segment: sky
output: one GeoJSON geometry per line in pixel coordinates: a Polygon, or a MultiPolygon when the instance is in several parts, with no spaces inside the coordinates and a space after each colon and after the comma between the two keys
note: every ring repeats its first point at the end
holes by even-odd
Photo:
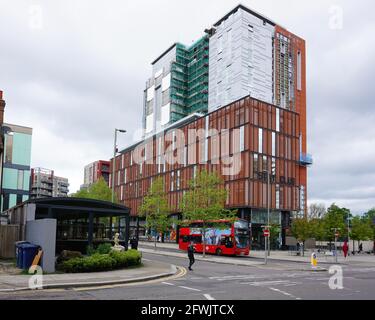
{"type": "MultiPolygon", "coordinates": [[[[33,127],[32,166],[53,169],[57,175],[69,178],[71,192],[75,192],[83,182],[83,169],[85,165],[96,160],[110,158],[113,151],[113,131],[115,127],[124,129],[128,132],[119,136],[119,149],[132,143],[137,139],[141,126],[143,95],[146,80],[151,76],[151,62],[176,40],[189,45],[203,35],[204,29],[212,25],[240,2],[229,0],[132,0],[110,0],[106,1],[88,0],[0,0],[0,86],[6,101],[5,122],[33,127]]],[[[311,1],[289,0],[242,0],[242,4],[257,11],[306,40],[307,50],[307,69],[308,151],[313,155],[314,163],[308,174],[308,203],[324,203],[327,207],[332,203],[349,208],[355,213],[362,213],[375,206],[375,111],[374,104],[375,44],[374,40],[375,22],[372,15],[375,5],[372,0],[319,0],[311,1]]]]}

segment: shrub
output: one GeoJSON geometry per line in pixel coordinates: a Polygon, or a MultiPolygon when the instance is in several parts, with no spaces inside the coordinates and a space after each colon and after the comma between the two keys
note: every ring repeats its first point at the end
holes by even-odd
{"type": "Polygon", "coordinates": [[[96,253],[103,254],[107,254],[111,251],[112,245],[109,243],[103,243],[99,245],[96,250],[96,253]]]}
{"type": "Polygon", "coordinates": [[[92,255],[81,258],[74,258],[63,262],[62,266],[62,270],[68,273],[91,272],[106,271],[114,269],[124,268],[129,266],[133,266],[140,265],[141,261],[141,253],[136,250],[130,250],[121,252],[116,251],[112,251],[108,254],[102,254],[96,253],[92,255]]]}

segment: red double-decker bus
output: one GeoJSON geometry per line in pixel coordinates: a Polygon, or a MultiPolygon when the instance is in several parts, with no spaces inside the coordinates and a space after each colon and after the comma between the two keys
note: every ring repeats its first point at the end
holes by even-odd
{"type": "MultiPolygon", "coordinates": [[[[250,250],[249,241],[249,228],[247,220],[238,219],[237,221],[231,222],[227,220],[221,220],[212,222],[206,224],[205,240],[206,244],[206,253],[209,253],[219,255],[248,255],[250,250]]],[[[194,243],[195,251],[198,252],[203,252],[203,245],[201,229],[203,224],[201,221],[191,221],[187,227],[180,227],[179,245],[179,249],[187,251],[186,250],[191,241],[194,243]]]]}

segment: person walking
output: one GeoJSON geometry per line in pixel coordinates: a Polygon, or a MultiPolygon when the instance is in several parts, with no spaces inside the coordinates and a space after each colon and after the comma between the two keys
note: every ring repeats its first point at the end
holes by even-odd
{"type": "Polygon", "coordinates": [[[344,255],[345,259],[347,257],[348,251],[349,249],[347,241],[345,241],[342,248],[344,255]]]}
{"type": "Polygon", "coordinates": [[[362,253],[363,249],[363,245],[361,242],[359,245],[359,249],[358,253],[362,253]]]}
{"type": "Polygon", "coordinates": [[[134,235],[130,241],[131,249],[133,249],[137,250],[138,246],[138,241],[136,237],[134,235]]]}
{"type": "Polygon", "coordinates": [[[190,242],[190,246],[189,244],[188,248],[187,252],[188,250],[189,266],[188,268],[191,272],[192,270],[191,266],[193,265],[195,261],[194,254],[195,249],[193,243],[194,242],[190,242]]]}

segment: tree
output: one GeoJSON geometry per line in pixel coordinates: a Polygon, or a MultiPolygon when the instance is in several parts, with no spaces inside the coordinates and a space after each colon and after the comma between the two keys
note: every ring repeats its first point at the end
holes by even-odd
{"type": "MultiPolygon", "coordinates": [[[[98,181],[97,181],[93,184],[87,189],[83,189],[76,192],[76,193],[72,195],[72,197],[79,198],[84,198],[100,200],[112,202],[112,191],[103,177],[100,177],[98,181]]],[[[115,203],[118,203],[118,200],[115,193],[115,203]]]]}
{"type": "Polygon", "coordinates": [[[350,236],[353,241],[353,252],[354,250],[354,241],[357,240],[359,245],[360,240],[366,240],[373,239],[373,230],[369,222],[369,220],[364,217],[355,216],[352,220],[352,226],[350,234],[350,236]]]}
{"type": "Polygon", "coordinates": [[[291,230],[292,235],[299,241],[303,243],[303,257],[304,255],[305,241],[311,237],[313,232],[311,223],[308,219],[304,217],[305,218],[297,218],[292,221],[291,230]]]}
{"type": "Polygon", "coordinates": [[[375,255],[375,208],[373,208],[368,211],[368,212],[364,214],[364,219],[366,219],[371,227],[372,229],[372,235],[371,240],[373,240],[373,252],[375,255]]]}
{"type": "MultiPolygon", "coordinates": [[[[270,229],[270,243],[274,246],[276,247],[277,241],[279,239],[279,235],[281,230],[280,226],[277,224],[271,224],[270,229]]],[[[278,247],[277,248],[278,250],[278,247]]]]}
{"type": "Polygon", "coordinates": [[[320,241],[324,241],[326,238],[326,228],[324,222],[325,222],[324,219],[320,219],[316,218],[310,220],[311,230],[311,236],[315,238],[316,240],[320,241]]]}
{"type": "Polygon", "coordinates": [[[326,213],[326,208],[324,204],[320,203],[311,203],[308,209],[308,219],[322,219],[326,213]]]}
{"type": "Polygon", "coordinates": [[[334,229],[338,230],[340,233],[344,234],[344,232],[347,228],[346,222],[349,216],[349,219],[351,215],[349,209],[343,208],[338,207],[336,204],[332,204],[328,209],[326,214],[324,218],[324,226],[325,238],[331,242],[335,240],[335,234],[334,229]]]}
{"type": "MultiPolygon", "coordinates": [[[[160,177],[154,180],[149,190],[148,194],[144,197],[143,202],[140,208],[140,216],[146,216],[146,227],[156,231],[158,233],[165,233],[171,227],[172,221],[169,216],[170,212],[170,208],[169,208],[166,194],[164,191],[164,184],[163,179],[164,178],[160,177]]],[[[156,247],[157,240],[155,236],[154,243],[155,251],[156,247]]]]}
{"type": "MultiPolygon", "coordinates": [[[[206,237],[205,237],[207,228],[209,224],[214,224],[213,221],[222,219],[235,220],[236,211],[225,210],[225,203],[227,196],[227,192],[223,185],[223,182],[216,173],[209,173],[204,170],[198,173],[189,183],[191,189],[184,194],[182,202],[182,209],[183,219],[189,221],[197,220],[201,221],[202,226],[199,228],[202,236],[203,246],[203,257],[205,257],[206,237]]],[[[217,226],[220,227],[219,223],[217,226]]]]}

